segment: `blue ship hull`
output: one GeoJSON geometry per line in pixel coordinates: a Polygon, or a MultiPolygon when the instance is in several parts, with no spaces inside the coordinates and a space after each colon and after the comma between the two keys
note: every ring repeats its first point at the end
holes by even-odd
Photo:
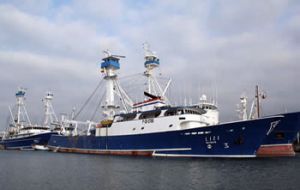
{"type": "Polygon", "coordinates": [[[258,156],[294,156],[295,154],[294,150],[293,149],[293,142],[295,141],[297,134],[300,130],[300,112],[295,112],[291,113],[280,114],[284,116],[284,117],[280,122],[278,126],[268,135],[263,142],[261,147],[258,151],[258,156]]]}
{"type": "Polygon", "coordinates": [[[266,118],[255,120],[241,121],[205,127],[156,133],[133,135],[109,136],[68,136],[54,135],[49,139],[48,147],[52,150],[62,152],[72,152],[79,153],[102,154],[129,155],[162,156],[187,157],[255,157],[257,151],[267,134],[272,128],[271,122],[276,122],[283,117],[276,117],[266,118]]]}
{"type": "Polygon", "coordinates": [[[34,149],[31,147],[34,145],[47,145],[49,140],[52,135],[57,134],[56,132],[48,132],[50,133],[46,133],[31,135],[24,137],[20,138],[8,139],[2,139],[4,140],[0,141],[0,145],[1,145],[3,149],[12,150],[30,150],[34,149]]]}

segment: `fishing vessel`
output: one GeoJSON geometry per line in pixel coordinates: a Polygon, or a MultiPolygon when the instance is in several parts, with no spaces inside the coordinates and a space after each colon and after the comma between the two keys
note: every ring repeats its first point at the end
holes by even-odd
{"type": "Polygon", "coordinates": [[[48,142],[52,134],[57,134],[51,131],[50,128],[31,124],[31,122],[27,113],[25,105],[25,94],[26,92],[24,88],[20,88],[17,92],[15,96],[16,96],[16,104],[12,110],[9,106],[11,121],[0,142],[1,148],[11,150],[9,149],[26,150],[32,150],[34,145],[46,145],[48,142]],[[14,116],[13,111],[17,111],[14,116]]]}
{"type": "Polygon", "coordinates": [[[101,68],[104,74],[104,79],[106,82],[106,95],[104,103],[102,106],[104,118],[101,122],[96,125],[95,134],[91,133],[87,133],[83,135],[70,136],[60,135],[52,135],[48,145],[49,149],[58,152],[66,152],[96,154],[129,155],[154,156],[187,157],[255,157],[257,150],[267,134],[274,129],[282,118],[282,116],[274,116],[266,118],[261,118],[253,120],[231,122],[220,124],[214,119],[207,119],[212,114],[206,114],[208,111],[199,106],[171,106],[165,94],[167,86],[164,90],[152,74],[152,70],[159,66],[160,63],[158,57],[148,49],[145,49],[145,63],[146,71],[144,73],[148,80],[148,88],[144,93],[145,99],[139,103],[134,103],[119,84],[116,71],[120,69],[119,59],[124,57],[109,54],[106,51],[106,56],[101,64],[101,68]],[[121,101],[122,109],[116,103],[115,94],[121,101]]]}
{"type": "MultiPolygon", "coordinates": [[[[270,132],[270,133],[264,140],[257,152],[257,156],[263,157],[284,156],[295,156],[295,152],[293,147],[293,143],[296,139],[298,131],[300,131],[300,112],[289,112],[291,113],[286,113],[276,114],[284,116],[278,124],[278,126],[270,132]]],[[[264,93],[260,92],[259,88],[260,87],[256,86],[256,93],[254,101],[252,103],[250,112],[248,117],[247,112],[247,98],[244,96],[241,97],[241,116],[242,120],[247,120],[255,118],[261,118],[261,108],[260,103],[261,99],[265,99],[264,93]]]]}

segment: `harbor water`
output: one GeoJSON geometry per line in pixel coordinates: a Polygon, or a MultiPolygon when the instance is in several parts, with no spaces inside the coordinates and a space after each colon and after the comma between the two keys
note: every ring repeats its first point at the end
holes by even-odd
{"type": "Polygon", "coordinates": [[[116,156],[85,155],[79,154],[68,154],[38,151],[0,151],[0,190],[21,190],[28,189],[33,190],[37,189],[50,190],[54,189],[73,190],[95,190],[122,189],[139,190],[143,189],[156,190],[161,189],[165,190],[184,189],[279,189],[300,189],[300,153],[296,157],[274,158],[236,159],[217,159],[207,158],[203,159],[167,158],[138,157],[116,156]]]}

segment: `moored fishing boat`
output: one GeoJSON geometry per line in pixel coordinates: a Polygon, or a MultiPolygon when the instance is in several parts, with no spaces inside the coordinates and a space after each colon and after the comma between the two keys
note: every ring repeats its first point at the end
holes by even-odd
{"type": "Polygon", "coordinates": [[[11,122],[8,127],[0,142],[1,147],[4,149],[31,150],[33,145],[47,145],[48,142],[52,134],[57,134],[53,132],[48,128],[36,125],[31,124],[30,120],[27,113],[25,106],[25,89],[20,88],[16,94],[17,102],[15,108],[16,112],[14,116],[11,109],[9,108],[11,116],[11,122]]]}
{"type": "Polygon", "coordinates": [[[148,89],[144,94],[146,98],[144,101],[134,104],[119,85],[115,71],[120,68],[119,60],[121,56],[115,56],[108,53],[101,64],[101,68],[104,74],[104,78],[106,81],[106,95],[105,104],[102,106],[105,119],[97,125],[95,134],[89,133],[85,135],[71,136],[57,135],[53,135],[50,140],[48,145],[49,149],[58,152],[67,152],[97,154],[130,155],[159,156],[184,157],[255,157],[257,151],[263,140],[277,125],[284,116],[275,116],[246,121],[238,121],[220,124],[214,123],[214,119],[210,120],[206,118],[210,115],[205,115],[206,111],[202,107],[180,106],[170,106],[165,95],[166,90],[159,87],[151,71],[160,65],[159,60],[151,51],[147,50],[145,57],[145,65],[146,69],[145,76],[148,77],[148,89]],[[115,97],[116,94],[120,97],[124,110],[117,112],[120,108],[115,102],[115,97]],[[157,90],[153,90],[154,86],[158,86],[157,90]]]}

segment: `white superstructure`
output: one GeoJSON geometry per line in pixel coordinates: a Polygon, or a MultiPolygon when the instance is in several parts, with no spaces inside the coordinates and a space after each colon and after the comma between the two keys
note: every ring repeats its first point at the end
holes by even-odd
{"type": "MultiPolygon", "coordinates": [[[[147,88],[144,93],[145,97],[144,101],[133,104],[129,97],[126,102],[130,102],[129,106],[131,106],[131,111],[127,110],[127,112],[119,114],[115,114],[119,106],[115,106],[114,96],[120,87],[118,86],[117,77],[115,70],[120,69],[119,56],[114,56],[109,53],[107,55],[103,60],[104,61],[101,65],[102,70],[105,74],[104,78],[108,84],[106,86],[106,100],[103,106],[105,115],[107,119],[102,121],[96,128],[96,136],[113,136],[126,135],[143,134],[168,131],[188,129],[199,127],[204,127],[218,123],[218,113],[215,109],[214,105],[206,103],[208,111],[204,111],[204,109],[199,107],[195,108],[191,107],[171,107],[167,98],[165,95],[168,88],[172,80],[169,80],[165,88],[163,89],[158,82],[153,74],[153,70],[159,67],[159,60],[155,53],[149,50],[149,44],[144,44],[145,56],[145,61],[144,65],[146,69],[143,76],[147,77],[147,88]]],[[[203,106],[204,102],[200,104],[203,106]]],[[[122,92],[126,95],[125,91],[122,92]]]]}
{"type": "Polygon", "coordinates": [[[139,112],[132,112],[132,113],[116,115],[114,120],[109,127],[102,127],[96,128],[96,136],[109,136],[128,135],[143,134],[159,132],[173,131],[186,129],[190,129],[198,127],[206,127],[207,125],[205,119],[202,115],[204,113],[197,109],[184,107],[172,107],[168,108],[160,109],[155,109],[151,111],[139,112]]]}
{"type": "Polygon", "coordinates": [[[204,93],[200,98],[200,99],[199,103],[196,104],[191,107],[203,109],[206,113],[203,114],[204,120],[207,125],[215,125],[219,124],[219,113],[218,108],[215,102],[213,101],[209,101],[208,102],[207,97],[204,93]]]}

